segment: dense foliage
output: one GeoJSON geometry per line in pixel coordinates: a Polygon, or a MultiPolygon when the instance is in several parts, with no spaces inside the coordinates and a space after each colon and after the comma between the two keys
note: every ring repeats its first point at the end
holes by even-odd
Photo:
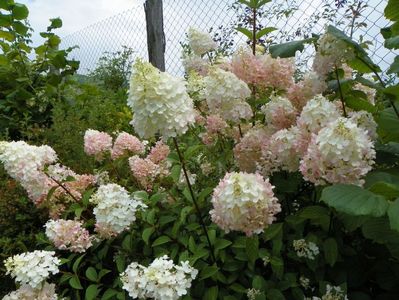
{"type": "Polygon", "coordinates": [[[59,18],[51,19],[47,31],[39,33],[45,40],[43,44],[33,48],[31,39],[31,29],[27,21],[29,12],[27,7],[12,0],[1,1],[0,7],[2,11],[0,15],[0,44],[1,48],[0,61],[0,129],[2,137],[17,138],[25,138],[29,135],[28,131],[34,126],[39,127],[48,126],[51,120],[51,110],[53,101],[60,98],[59,88],[67,76],[75,73],[79,66],[78,62],[68,59],[68,54],[72,51],[72,47],[61,51],[59,47],[61,40],[53,31],[62,26],[62,22],[59,18]]]}
{"type": "MultiPolygon", "coordinates": [[[[394,78],[390,83],[385,82],[380,67],[374,63],[363,47],[334,26],[329,25],[323,35],[263,48],[257,43],[274,28],[259,28],[254,21],[251,27],[238,28],[249,40],[250,48],[244,46],[228,57],[222,57],[217,45],[208,34],[190,28],[183,63],[186,69],[186,80],[161,72],[139,59],[133,65],[127,100],[123,90],[109,94],[102,88],[89,84],[73,83],[65,89],[67,102],[54,102],[53,126],[43,134],[54,147],[31,145],[25,142],[0,142],[0,159],[6,172],[23,187],[34,205],[49,216],[43,233],[37,235],[36,245],[29,244],[24,254],[8,258],[4,263],[7,271],[21,286],[3,299],[27,299],[36,298],[103,299],[149,298],[160,299],[323,299],[397,299],[399,294],[399,172],[397,163],[399,152],[399,113],[398,56],[388,71],[394,78]],[[299,79],[293,57],[306,44],[316,45],[313,68],[299,79]]],[[[388,28],[382,29],[387,48],[398,49],[399,1],[389,0],[384,15],[394,23],[388,28]]],[[[254,15],[271,1],[239,0],[254,15]]]]}

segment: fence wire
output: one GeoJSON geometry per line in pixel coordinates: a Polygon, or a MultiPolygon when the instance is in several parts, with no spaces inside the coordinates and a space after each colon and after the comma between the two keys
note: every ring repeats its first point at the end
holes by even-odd
{"type": "MultiPolygon", "coordinates": [[[[388,0],[351,1],[337,0],[276,0],[259,16],[260,26],[272,26],[278,28],[270,37],[268,41],[276,43],[308,37],[312,34],[321,34],[326,24],[332,24],[350,34],[351,14],[347,3],[364,3],[368,5],[362,9],[360,17],[355,20],[356,27],[352,37],[357,41],[368,45],[368,51],[374,62],[380,65],[384,71],[388,68],[394,57],[394,53],[383,46],[384,40],[379,30],[385,27],[390,23],[385,18],[383,12],[388,0]]],[[[193,27],[206,31],[210,31],[218,41],[230,41],[231,45],[238,45],[246,42],[246,37],[237,33],[234,29],[237,25],[245,23],[244,12],[233,0],[221,0],[217,1],[209,0],[164,0],[164,28],[166,40],[165,62],[167,71],[175,75],[180,75],[184,73],[180,58],[182,51],[181,43],[185,41],[188,28],[193,27]]],[[[72,52],[72,57],[81,62],[80,74],[85,74],[94,69],[100,57],[106,52],[114,52],[122,50],[122,45],[133,49],[135,57],[147,58],[147,51],[145,13],[141,2],[131,9],[92,25],[77,32],[63,38],[62,47],[80,46],[72,52]]],[[[313,51],[310,47],[296,58],[306,65],[310,64],[310,58],[313,51]]]]}

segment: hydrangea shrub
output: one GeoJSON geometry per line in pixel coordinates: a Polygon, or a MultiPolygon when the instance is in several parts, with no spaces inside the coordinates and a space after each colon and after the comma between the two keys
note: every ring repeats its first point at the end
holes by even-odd
{"type": "MultiPolygon", "coordinates": [[[[397,165],[399,117],[396,106],[398,85],[386,83],[364,49],[336,28],[328,25],[325,34],[312,40],[318,47],[313,68],[298,78],[291,44],[274,45],[265,51],[241,47],[230,57],[222,57],[209,34],[192,29],[188,33],[191,56],[183,56],[186,79],[176,78],[140,60],[134,63],[130,83],[128,103],[133,113],[131,132],[104,132],[88,128],[82,142],[88,158],[96,161],[97,168],[90,174],[78,174],[58,161],[55,151],[50,146],[35,146],[22,142],[0,142],[0,160],[8,174],[22,185],[32,201],[50,215],[42,235],[38,235],[38,247],[46,250],[35,250],[5,259],[6,271],[21,285],[3,299],[55,299],[64,297],[72,299],[278,299],[396,299],[398,294],[399,246],[399,174],[397,165]]],[[[241,1],[254,12],[268,1],[241,1]]],[[[399,23],[390,1],[386,10],[387,18],[399,23]]],[[[392,27],[386,41],[388,46],[395,48],[394,31],[392,27]]],[[[394,63],[389,72],[396,74],[398,70],[394,63]]],[[[253,44],[259,39],[247,32],[253,44]]]]}

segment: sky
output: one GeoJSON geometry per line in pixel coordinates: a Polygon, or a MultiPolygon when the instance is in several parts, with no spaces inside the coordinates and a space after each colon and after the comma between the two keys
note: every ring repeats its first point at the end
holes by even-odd
{"type": "Polygon", "coordinates": [[[73,33],[92,24],[124,11],[133,7],[141,6],[144,0],[16,0],[28,6],[30,12],[29,17],[29,21],[35,32],[33,36],[34,43],[38,43],[41,39],[38,32],[45,31],[49,23],[49,19],[57,17],[61,18],[63,22],[63,28],[57,30],[57,34],[62,37],[73,33]]]}
{"type": "MultiPolygon", "coordinates": [[[[136,57],[147,57],[145,18],[143,6],[144,0],[16,0],[27,5],[30,11],[29,21],[35,32],[32,39],[36,45],[42,42],[39,32],[46,30],[50,18],[59,17],[63,20],[63,27],[55,32],[62,38],[61,48],[79,45],[79,48],[74,50],[71,55],[82,63],[79,73],[86,73],[95,67],[96,63],[105,51],[112,52],[120,50],[122,45],[126,45],[133,49],[136,57]]],[[[212,27],[216,28],[222,25],[226,25],[234,16],[233,12],[227,10],[229,0],[164,0],[164,24],[166,39],[166,69],[173,74],[182,75],[183,69],[180,61],[181,53],[181,47],[180,42],[185,40],[185,34],[189,27],[195,27],[205,31],[212,27]]],[[[383,41],[379,32],[380,28],[387,25],[387,21],[381,18],[386,0],[367,0],[370,8],[364,13],[372,26],[367,28],[365,38],[375,42],[376,47],[369,49],[377,54],[377,62],[380,57],[389,57],[384,63],[383,69],[387,68],[393,56],[385,50],[380,48],[383,41]]],[[[280,23],[270,20],[270,26],[291,30],[299,26],[310,15],[314,12],[321,9],[322,0],[278,0],[289,3],[300,3],[300,9],[287,21],[281,18],[280,23]]],[[[324,24],[319,23],[312,29],[317,33],[322,33],[324,24]]],[[[241,34],[239,43],[245,40],[241,34]]],[[[364,33],[360,31],[358,35],[364,33]]]]}

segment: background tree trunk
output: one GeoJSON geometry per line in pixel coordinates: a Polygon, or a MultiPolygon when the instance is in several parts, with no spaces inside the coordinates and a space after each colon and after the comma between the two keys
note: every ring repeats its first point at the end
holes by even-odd
{"type": "Polygon", "coordinates": [[[166,43],[163,25],[163,7],[162,0],[147,0],[144,4],[145,13],[146,17],[147,39],[148,52],[149,58],[150,63],[162,71],[165,71],[165,55],[164,57],[166,43]]]}

